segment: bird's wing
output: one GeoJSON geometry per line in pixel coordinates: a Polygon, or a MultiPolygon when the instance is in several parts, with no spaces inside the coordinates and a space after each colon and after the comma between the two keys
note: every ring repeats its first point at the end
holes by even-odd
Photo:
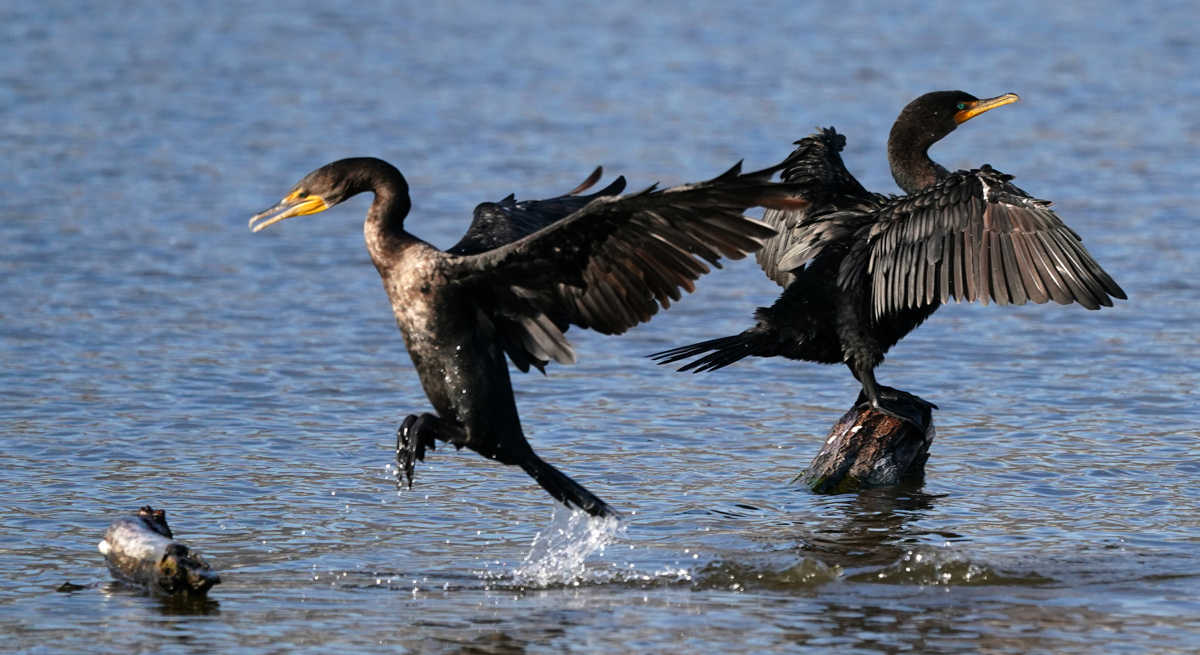
{"type": "MultiPolygon", "coordinates": [[[[579,195],[597,183],[603,174],[603,167],[598,167],[583,183],[564,195],[549,199],[517,202],[512,194],[498,203],[482,203],[476,207],[472,224],[460,241],[446,252],[453,255],[475,255],[495,249],[530,235],[578,211],[596,198],[621,194],[626,184],[623,177],[618,177],[612,184],[593,194],[579,195]]],[[[544,366],[550,358],[566,363],[574,361],[574,354],[563,333],[569,328],[569,317],[563,314],[548,316],[534,309],[525,298],[509,296],[506,300],[490,298],[482,308],[500,343],[517,368],[525,373],[533,366],[544,372],[544,366]]]]}
{"type": "Polygon", "coordinates": [[[561,334],[567,323],[609,334],[618,334],[649,319],[662,307],[681,297],[680,289],[694,290],[693,281],[710,270],[706,263],[719,267],[720,256],[738,259],[758,249],[775,230],[741,213],[751,206],[800,207],[805,203],[793,198],[794,188],[769,181],[783,165],[741,175],[740,165],[709,181],[659,190],[654,187],[630,195],[597,197],[579,211],[517,241],[486,252],[448,259],[445,271],[451,282],[475,287],[479,301],[492,307],[490,314],[521,328],[507,340],[522,343],[530,360],[573,362],[573,355],[561,334]]]}
{"type": "Polygon", "coordinates": [[[475,208],[472,224],[458,243],[446,252],[457,255],[470,255],[485,252],[523,238],[579,210],[598,197],[621,194],[625,187],[625,179],[620,177],[607,187],[591,195],[579,195],[591,187],[602,177],[603,167],[597,167],[593,173],[578,187],[562,196],[548,199],[517,202],[512,195],[496,203],[482,203],[475,208]]]}
{"type": "Polygon", "coordinates": [[[767,210],[763,220],[778,231],[756,255],[757,261],[768,277],[785,288],[795,279],[792,271],[803,266],[820,252],[825,245],[842,242],[852,236],[859,223],[868,218],[878,205],[877,196],[867,191],[846,169],[839,153],[845,146],[846,138],[830,126],[795,143],[797,147],[790,157],[781,175],[783,181],[799,186],[799,197],[811,202],[809,208],[799,211],[767,210]]]}
{"type": "Polygon", "coordinates": [[[869,275],[876,318],[906,308],[946,302],[950,299],[1002,304],[1046,303],[1049,299],[1062,304],[1077,302],[1089,309],[1112,305],[1110,297],[1126,299],[1125,293],[1088,253],[1080,239],[1049,207],[1049,202],[1035,199],[1009,182],[1014,178],[985,166],[978,170],[954,172],[923,192],[893,199],[863,229],[839,271],[839,285],[847,289],[869,275]]]}

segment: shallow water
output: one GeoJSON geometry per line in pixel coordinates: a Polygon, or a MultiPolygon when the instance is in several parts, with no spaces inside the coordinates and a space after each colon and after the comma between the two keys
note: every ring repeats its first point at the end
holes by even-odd
{"type": "Polygon", "coordinates": [[[654,5],[623,2],[482,6],[477,3],[121,3],[51,3],[0,6],[0,299],[0,411],[5,433],[0,482],[0,622],[5,650],[33,652],[322,652],[370,646],[380,652],[969,652],[1160,653],[1200,651],[1200,412],[1197,408],[1200,144],[1198,8],[1190,3],[993,4],[844,2],[654,5]],[[514,379],[524,423],[539,452],[625,514],[623,526],[592,525],[555,507],[528,477],[470,454],[438,451],[419,467],[414,490],[398,493],[392,466],[395,425],[426,404],[361,241],[363,200],[251,236],[244,223],[311,169],[343,156],[376,155],[398,164],[414,189],[413,231],[444,247],[455,242],[477,201],[549,196],[573,187],[598,163],[637,186],[709,178],[743,157],[751,167],[772,165],[817,124],[848,134],[847,164],[869,188],[893,192],[883,148],[894,115],[913,96],[944,87],[986,96],[1016,91],[1024,101],[973,121],[932,151],[949,169],[993,163],[1035,196],[1048,198],[1132,299],[1096,313],[1073,306],[948,306],[891,352],[879,379],[937,402],[937,437],[923,485],[822,498],[789,485],[858,390],[845,368],[754,360],[708,375],[676,374],[643,355],[749,327],[751,311],[779,293],[749,261],[702,280],[699,293],[619,339],[572,330],[580,363],[514,379]],[[176,534],[205,553],[224,578],[207,603],[168,603],[111,583],[96,545],[110,520],[147,502],[167,509],[176,534]]]}

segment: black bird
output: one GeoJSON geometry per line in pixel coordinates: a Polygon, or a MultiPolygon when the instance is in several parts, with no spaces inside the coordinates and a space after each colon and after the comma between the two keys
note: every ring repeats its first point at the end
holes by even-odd
{"type": "Polygon", "coordinates": [[[907,195],[896,197],[868,192],[846,169],[839,154],[846,139],[830,127],[799,141],[782,178],[797,185],[811,205],[801,212],[768,211],[763,220],[780,230],[757,255],[760,266],[786,290],[771,307],[756,310],[757,325],[741,334],[664,351],[651,356],[664,364],[704,355],[679,369],[701,371],[721,368],[748,356],[776,357],[830,364],[845,363],[862,385],[860,401],[891,415],[922,423],[905,402],[895,402],[890,410],[882,402],[908,400],[895,390],[878,385],[873,372],[889,349],[950,299],[1008,304],[1077,302],[1090,310],[1112,305],[1110,297],[1126,299],[1125,293],[1085,250],[1080,238],[1049,209],[1050,202],[1035,199],[1011,183],[1012,177],[984,165],[981,169],[951,173],[928,157],[928,149],[964,122],[988,110],[1019,100],[1015,93],[982,100],[958,90],[924,94],[905,107],[890,132],[887,152],[893,178],[907,195]]]}
{"type": "Polygon", "coordinates": [[[596,515],[618,515],[609,506],[535,454],[522,432],[504,355],[523,373],[534,367],[542,371],[549,360],[572,364],[576,357],[564,334],[570,324],[616,335],[647,320],[686,290],[723,255],[735,260],[759,249],[775,230],[740,213],[752,206],[800,209],[808,203],[792,198],[795,188],[769,181],[784,165],[742,175],[739,165],[713,180],[661,190],[654,188],[623,196],[624,178],[590,196],[578,196],[602,176],[599,168],[577,190],[549,200],[516,202],[513,196],[476,207],[470,228],[458,244],[444,252],[406,232],[403,224],[411,206],[407,183],[397,168],[377,158],[354,158],[331,163],[305,176],[278,205],[250,219],[254,232],[285,218],[321,212],[361,192],[375,193],[364,225],[367,249],[381,277],[411,359],[436,414],[409,415],[397,432],[397,460],[411,487],[414,465],[438,439],[506,464],[520,466],[557,500],[596,515]]]}

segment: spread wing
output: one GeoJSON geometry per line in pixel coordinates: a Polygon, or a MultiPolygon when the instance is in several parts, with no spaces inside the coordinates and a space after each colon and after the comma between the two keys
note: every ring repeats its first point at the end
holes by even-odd
{"type": "Polygon", "coordinates": [[[1110,297],[1126,299],[1125,293],[1089,254],[1079,237],[1049,208],[1050,202],[1035,199],[1009,182],[1014,178],[985,166],[978,170],[954,172],[923,192],[893,199],[864,228],[839,272],[839,284],[846,289],[869,276],[876,318],[905,308],[945,302],[949,299],[1014,304],[1056,302],[1064,305],[1075,301],[1089,309],[1113,305],[1110,297]]]}
{"type": "Polygon", "coordinates": [[[812,203],[807,209],[799,211],[767,210],[763,221],[777,230],[778,234],[768,240],[756,256],[757,261],[769,278],[785,288],[795,279],[792,271],[808,262],[826,245],[846,242],[879,205],[878,196],[867,191],[846,169],[839,154],[847,140],[831,126],[796,142],[796,147],[781,175],[783,182],[798,185],[800,197],[812,203]]]}
{"type": "Polygon", "coordinates": [[[682,297],[679,289],[694,290],[694,282],[723,256],[737,260],[758,249],[775,230],[741,213],[752,206],[800,207],[806,203],[792,198],[794,187],[769,181],[782,165],[742,175],[738,166],[710,181],[658,190],[654,187],[630,195],[597,197],[575,213],[521,239],[489,251],[448,260],[445,273],[457,283],[476,287],[478,300],[490,306],[489,314],[520,329],[504,336],[509,344],[521,343],[522,357],[535,366],[552,359],[565,364],[575,360],[562,332],[567,323],[609,334],[620,334],[644,321],[682,297]]]}
{"type": "Polygon", "coordinates": [[[595,185],[603,174],[603,167],[597,167],[593,173],[578,187],[562,196],[549,199],[517,202],[512,194],[498,203],[482,203],[475,208],[472,224],[459,242],[446,252],[458,255],[471,255],[494,249],[529,235],[579,210],[598,197],[621,194],[626,185],[624,178],[620,177],[607,187],[593,194],[584,196],[579,194],[595,185]]]}

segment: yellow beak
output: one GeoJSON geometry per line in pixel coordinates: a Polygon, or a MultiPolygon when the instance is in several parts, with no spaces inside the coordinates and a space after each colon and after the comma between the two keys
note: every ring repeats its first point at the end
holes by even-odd
{"type": "Polygon", "coordinates": [[[318,213],[329,208],[324,199],[315,195],[307,195],[301,197],[302,193],[297,191],[292,193],[275,206],[256,215],[250,219],[249,224],[253,231],[257,232],[272,224],[291,217],[318,213]],[[256,222],[267,217],[269,219],[255,225],[256,222]]]}
{"type": "Polygon", "coordinates": [[[1019,100],[1019,96],[1013,93],[1009,93],[993,98],[980,100],[964,103],[964,108],[957,112],[954,117],[955,122],[960,125],[973,117],[1000,106],[1010,104],[1019,100]]]}

